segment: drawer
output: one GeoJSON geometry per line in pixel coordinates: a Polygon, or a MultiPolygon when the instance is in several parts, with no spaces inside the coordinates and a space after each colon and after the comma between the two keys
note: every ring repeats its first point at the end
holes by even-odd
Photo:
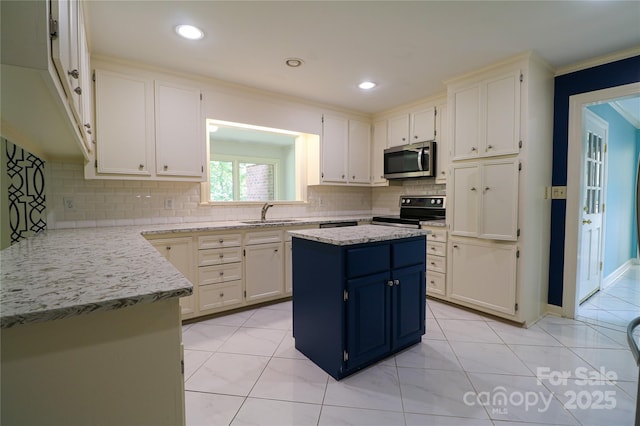
{"type": "Polygon", "coordinates": [[[242,278],[242,263],[233,263],[227,264],[212,266],[198,267],[198,284],[201,286],[205,285],[221,283],[230,281],[239,280],[242,278]]]}
{"type": "Polygon", "coordinates": [[[427,271],[433,271],[442,273],[446,273],[446,258],[444,257],[436,256],[432,255],[432,256],[427,255],[426,263],[426,267],[427,271]]]}
{"type": "Polygon", "coordinates": [[[207,266],[224,264],[238,262],[242,261],[242,251],[241,247],[231,247],[227,248],[213,249],[198,250],[198,266],[207,266]]]}
{"type": "Polygon", "coordinates": [[[367,246],[356,248],[348,249],[346,253],[346,263],[347,269],[346,273],[348,278],[362,276],[390,270],[390,246],[386,243],[385,245],[367,246]]]}
{"type": "Polygon", "coordinates": [[[245,233],[244,242],[245,245],[250,245],[283,242],[283,231],[279,229],[280,230],[257,231],[247,232],[245,233]]]}
{"type": "Polygon", "coordinates": [[[426,278],[427,286],[426,288],[428,293],[432,293],[445,296],[446,275],[438,272],[428,271],[426,278]]]}
{"type": "Polygon", "coordinates": [[[200,236],[198,238],[198,249],[210,249],[228,247],[236,247],[241,245],[242,238],[240,233],[231,233],[229,234],[216,234],[200,236]]]}
{"type": "Polygon", "coordinates": [[[238,280],[222,284],[208,285],[199,287],[199,309],[201,312],[207,310],[217,309],[225,307],[229,307],[242,304],[243,300],[242,293],[242,282],[238,280]]]}
{"type": "Polygon", "coordinates": [[[429,257],[429,255],[442,256],[446,256],[446,244],[442,242],[439,242],[427,241],[427,260],[429,257]]]}
{"type": "Polygon", "coordinates": [[[422,253],[424,253],[426,240],[423,238],[419,238],[421,239],[405,242],[392,243],[392,267],[395,268],[414,265],[421,263],[424,261],[422,253]]]}
{"type": "Polygon", "coordinates": [[[427,235],[427,240],[430,241],[446,243],[447,241],[447,232],[446,228],[428,227],[427,229],[431,230],[431,234],[427,235]]]}

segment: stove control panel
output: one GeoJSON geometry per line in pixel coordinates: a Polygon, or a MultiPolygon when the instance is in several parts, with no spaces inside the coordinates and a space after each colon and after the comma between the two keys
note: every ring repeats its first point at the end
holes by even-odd
{"type": "Polygon", "coordinates": [[[446,204],[446,196],[400,196],[400,207],[404,208],[409,207],[409,208],[436,209],[444,209],[446,204]]]}

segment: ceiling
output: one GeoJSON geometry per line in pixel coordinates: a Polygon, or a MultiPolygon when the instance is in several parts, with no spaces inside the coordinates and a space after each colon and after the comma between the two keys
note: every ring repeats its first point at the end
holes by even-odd
{"type": "Polygon", "coordinates": [[[528,50],[536,51],[556,69],[640,45],[640,2],[630,1],[326,1],[117,1],[88,0],[86,4],[88,36],[92,54],[121,58],[227,81],[365,113],[376,113],[445,91],[444,80],[528,50]],[[174,31],[175,26],[183,23],[193,24],[205,30],[205,38],[195,42],[179,38],[174,31]],[[366,92],[355,87],[362,79],[378,82],[378,87],[366,92]],[[295,56],[304,60],[303,66],[296,68],[285,67],[284,60],[295,56]]]}

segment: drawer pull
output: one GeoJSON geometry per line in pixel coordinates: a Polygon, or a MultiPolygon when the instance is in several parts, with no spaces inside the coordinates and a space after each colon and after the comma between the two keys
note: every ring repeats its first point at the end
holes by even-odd
{"type": "Polygon", "coordinates": [[[435,266],[437,264],[434,262],[430,262],[431,265],[435,266]]]}
{"type": "Polygon", "coordinates": [[[223,270],[222,272],[221,270],[219,273],[220,276],[223,276],[224,274],[223,270]]]}
{"type": "Polygon", "coordinates": [[[434,247],[430,247],[432,248],[430,249],[435,251],[437,249],[434,247]]]}
{"type": "Polygon", "coordinates": [[[220,258],[222,259],[224,256],[223,254],[220,254],[219,257],[220,258]]]}
{"type": "Polygon", "coordinates": [[[220,298],[223,298],[224,297],[224,293],[222,291],[220,294],[220,298]]]}
{"type": "Polygon", "coordinates": [[[222,239],[220,239],[219,242],[221,244],[225,241],[222,239]]]}
{"type": "Polygon", "coordinates": [[[431,280],[430,283],[434,285],[435,285],[435,281],[433,280],[431,280]]]}

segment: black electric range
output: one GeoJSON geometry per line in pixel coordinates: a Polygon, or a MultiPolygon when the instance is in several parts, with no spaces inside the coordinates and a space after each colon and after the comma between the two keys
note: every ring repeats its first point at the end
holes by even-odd
{"type": "Polygon", "coordinates": [[[372,224],[380,225],[419,228],[427,222],[445,223],[446,214],[446,196],[425,196],[427,195],[415,196],[404,195],[400,197],[400,215],[396,216],[374,216],[372,220],[372,224]]]}

